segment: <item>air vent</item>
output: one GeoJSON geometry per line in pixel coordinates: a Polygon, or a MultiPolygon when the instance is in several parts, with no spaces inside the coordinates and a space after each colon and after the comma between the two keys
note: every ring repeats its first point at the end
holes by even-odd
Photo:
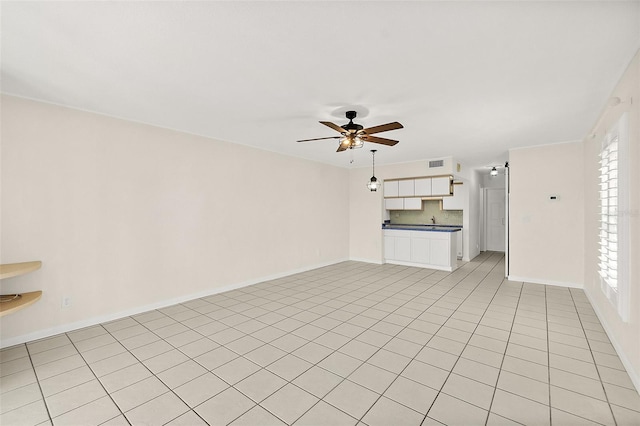
{"type": "Polygon", "coordinates": [[[429,168],[443,167],[444,165],[444,160],[432,160],[434,161],[429,161],[429,168]]]}

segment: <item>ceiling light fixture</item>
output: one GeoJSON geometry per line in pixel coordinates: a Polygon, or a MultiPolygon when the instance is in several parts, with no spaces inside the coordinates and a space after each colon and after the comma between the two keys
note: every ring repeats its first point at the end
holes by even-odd
{"type": "Polygon", "coordinates": [[[496,176],[498,175],[498,171],[495,166],[491,169],[490,174],[490,176],[496,176]]]}
{"type": "Polygon", "coordinates": [[[340,140],[340,144],[342,145],[342,149],[353,149],[362,148],[364,145],[364,140],[359,137],[360,136],[355,136],[350,134],[350,135],[345,136],[341,139],[340,140]]]}
{"type": "Polygon", "coordinates": [[[380,183],[375,176],[375,154],[377,150],[371,150],[372,156],[372,176],[370,180],[367,185],[367,187],[371,190],[369,191],[375,192],[380,187],[380,183]]]}

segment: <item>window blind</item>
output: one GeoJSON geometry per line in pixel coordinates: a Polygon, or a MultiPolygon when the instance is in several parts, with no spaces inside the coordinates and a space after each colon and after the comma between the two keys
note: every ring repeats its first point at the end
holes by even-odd
{"type": "Polygon", "coordinates": [[[620,117],[611,127],[603,139],[599,156],[599,197],[598,272],[600,276],[601,289],[615,308],[624,322],[629,321],[630,303],[629,280],[630,254],[630,234],[629,219],[631,211],[629,195],[631,187],[629,171],[629,131],[628,112],[624,112],[620,117]]]}
{"type": "Polygon", "coordinates": [[[619,139],[618,135],[614,135],[601,151],[600,156],[600,194],[599,199],[600,203],[599,236],[599,273],[603,281],[612,291],[617,292],[618,286],[618,145],[619,139]]]}

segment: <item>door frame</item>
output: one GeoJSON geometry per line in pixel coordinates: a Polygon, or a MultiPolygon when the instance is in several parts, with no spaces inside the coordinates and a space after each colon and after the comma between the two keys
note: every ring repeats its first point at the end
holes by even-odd
{"type": "Polygon", "coordinates": [[[509,274],[509,248],[510,214],[510,173],[509,164],[507,161],[505,164],[505,276],[508,280],[509,274]]]}

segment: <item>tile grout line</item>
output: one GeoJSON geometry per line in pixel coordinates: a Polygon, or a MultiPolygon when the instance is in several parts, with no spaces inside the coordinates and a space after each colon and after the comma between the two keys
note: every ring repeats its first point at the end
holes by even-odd
{"type": "MultiPolygon", "coordinates": [[[[352,337],[341,335],[340,333],[336,333],[342,336],[351,338],[350,340],[339,347],[335,349],[328,347],[327,348],[334,351],[316,362],[311,367],[294,377],[290,380],[280,376],[277,374],[272,372],[266,368],[267,366],[260,368],[265,369],[286,381],[288,385],[289,384],[296,387],[318,399],[318,400],[298,417],[294,421],[294,423],[302,417],[322,401],[327,404],[344,413],[350,417],[357,421],[358,420],[342,410],[326,401],[324,401],[324,397],[322,398],[318,398],[306,390],[301,388],[293,382],[296,379],[301,376],[312,368],[317,367],[330,373],[336,375],[342,379],[324,395],[327,396],[332,390],[336,388],[342,383],[347,380],[347,377],[342,377],[331,371],[326,369],[318,364],[330,356],[334,353],[339,352],[339,349],[343,347],[350,342],[356,339],[356,337],[365,332],[371,329],[374,325],[379,323],[385,318],[391,314],[391,311],[384,317],[379,319],[373,324],[364,330],[356,336],[352,337]]],[[[335,300],[348,294],[352,293],[356,291],[362,291],[359,289],[347,292],[328,300],[328,301],[335,300]]],[[[327,317],[331,313],[342,308],[337,308],[332,311],[325,314],[314,320],[315,321],[320,318],[327,317]]],[[[286,386],[286,384],[281,387],[277,389],[272,393],[268,396],[263,399],[262,401],[266,400],[271,396],[278,392],[282,387],[286,386]]],[[[363,311],[357,314],[354,314],[353,318],[361,314],[367,310],[380,303],[380,302],[375,304],[368,307],[363,311]]],[[[276,413],[273,413],[266,408],[261,406],[258,402],[256,405],[260,406],[264,409],[269,412],[276,417],[284,421],[284,420],[277,416],[276,413]]],[[[284,356],[278,359],[279,360],[285,356],[290,355],[297,357],[294,353],[298,348],[297,348],[292,351],[287,353],[287,355],[282,355],[284,356]]],[[[336,326],[330,329],[326,330],[318,338],[326,334],[334,329],[340,325],[336,325],[336,326]]],[[[290,333],[311,323],[306,324],[296,328],[287,333],[290,333]]],[[[243,416],[246,412],[238,416],[234,421],[243,416]]],[[[309,343],[315,343],[312,339],[312,341],[305,343],[302,347],[309,343]]],[[[343,320],[341,325],[348,322],[348,320],[343,320]]],[[[366,285],[370,285],[376,282],[376,281],[372,281],[366,285]]],[[[343,307],[354,303],[352,302],[343,305],[343,307]]],[[[275,359],[270,365],[278,361],[275,359]]],[[[290,316],[286,318],[291,318],[297,314],[290,316]]],[[[241,390],[237,389],[240,392],[244,394],[241,390]]],[[[400,291],[393,293],[396,294],[400,292],[400,291]]],[[[235,389],[235,385],[231,386],[235,389]]],[[[323,346],[325,346],[319,343],[316,343],[323,346]]],[[[308,361],[303,359],[303,361],[308,362],[308,361]]],[[[361,363],[364,364],[365,360],[361,363]]],[[[383,279],[377,280],[377,281],[380,281],[383,279]]],[[[350,356],[346,354],[342,355],[350,356]]],[[[362,361],[359,358],[358,361],[362,361]]],[[[369,358],[374,355],[372,354],[369,358]]],[[[397,282],[401,280],[396,280],[397,282]]],[[[306,299],[302,299],[303,301],[306,299]]],[[[254,408],[252,407],[250,410],[254,408]]],[[[373,319],[375,318],[370,318],[373,319]]],[[[255,374],[258,372],[254,373],[255,374]]],[[[249,395],[244,395],[247,396],[249,395]]]]}
{"type": "MultiPolygon", "coordinates": [[[[332,350],[333,352],[329,354],[320,360],[318,361],[311,367],[289,381],[287,382],[294,386],[295,386],[308,393],[310,393],[304,389],[301,388],[294,383],[292,381],[296,379],[312,368],[317,366],[317,367],[330,373],[336,375],[342,379],[325,394],[325,397],[333,390],[335,389],[341,384],[347,380],[357,385],[362,386],[348,379],[348,376],[346,377],[339,376],[337,373],[330,371],[319,365],[319,363],[330,356],[334,353],[339,352],[343,355],[346,356],[351,357],[350,355],[340,352],[340,348],[344,347],[345,346],[349,343],[355,340],[356,340],[357,336],[359,336],[367,331],[371,331],[378,332],[375,330],[371,330],[373,326],[382,322],[384,318],[388,317],[390,315],[402,306],[404,306],[405,305],[401,305],[393,311],[389,312],[383,317],[379,319],[376,319],[376,322],[371,325],[368,328],[364,328],[364,330],[358,334],[352,337],[344,335],[334,332],[335,333],[350,339],[349,341],[343,344],[337,348],[335,349],[328,347],[327,348],[332,350]]],[[[358,421],[358,419],[345,412],[341,409],[332,404],[327,401],[325,401],[323,396],[323,398],[318,398],[318,401],[310,407],[300,416],[295,420],[294,419],[294,423],[301,418],[308,412],[312,409],[322,401],[326,404],[327,404],[344,413],[355,420],[358,421]]],[[[355,314],[352,318],[356,317],[356,316],[360,315],[367,310],[372,308],[382,302],[377,302],[376,304],[366,307],[367,309],[364,310],[357,314],[355,314]]],[[[380,350],[382,347],[375,352],[371,355],[365,360],[361,360],[357,358],[353,358],[361,361],[361,365],[363,364],[380,350]]],[[[334,300],[347,294],[357,291],[361,291],[362,290],[358,289],[349,292],[330,300],[334,300]]],[[[332,328],[333,329],[326,330],[326,332],[319,336],[317,337],[320,337],[325,334],[340,326],[338,325],[332,328]]],[[[436,282],[429,286],[429,288],[433,287],[438,283],[436,282]]],[[[348,323],[349,320],[344,320],[341,325],[347,323],[348,323]]],[[[376,282],[376,281],[371,282],[367,284],[370,285],[376,282]]],[[[406,270],[410,268],[409,267],[405,267],[402,269],[406,270]]],[[[321,318],[326,316],[330,314],[328,313],[322,316],[321,317],[321,318]]],[[[397,294],[401,292],[403,290],[401,290],[393,294],[397,294]]],[[[417,271],[410,275],[412,275],[419,273],[418,272],[417,271]]],[[[275,394],[277,391],[276,389],[271,395],[275,394]]],[[[399,279],[394,282],[398,282],[402,280],[401,279],[399,279]]],[[[352,302],[345,305],[343,307],[353,303],[354,302],[352,302]]],[[[292,355],[295,356],[293,352],[288,353],[292,355]]],[[[320,343],[315,343],[323,346],[325,346],[320,343]]],[[[266,397],[263,401],[269,398],[270,397],[266,397]]],[[[416,296],[413,298],[409,300],[412,300],[418,296],[416,296]]],[[[383,334],[387,335],[386,334],[386,333],[377,332],[383,334]]],[[[412,286],[410,285],[409,284],[406,288],[412,286]]],[[[433,273],[428,275],[427,276],[433,275],[433,273]]],[[[376,318],[366,317],[372,319],[376,318]]],[[[382,279],[378,280],[377,281],[382,281],[382,279]]],[[[385,297],[388,298],[392,296],[390,296],[385,297]]],[[[342,308],[339,308],[335,310],[338,310],[342,308]]],[[[379,289],[375,292],[380,291],[379,289]]],[[[314,394],[313,396],[317,398],[314,394]]],[[[403,277],[401,278],[405,278],[407,277],[403,277]]],[[[365,389],[369,389],[367,388],[365,387],[365,389]]],[[[275,415],[275,413],[271,414],[275,415]]],[[[420,293],[421,294],[424,292],[420,293]]],[[[350,372],[349,375],[351,374],[350,372]]]]}
{"type": "Polygon", "coordinates": [[[598,376],[599,381],[606,399],[607,404],[615,425],[619,424],[618,423],[615,414],[613,410],[611,401],[609,400],[609,396],[602,380],[599,368],[591,347],[591,344],[588,338],[583,325],[582,319],[578,311],[573,294],[569,288],[568,292],[574,308],[576,312],[582,331],[585,336],[586,342],[589,348],[589,352],[593,361],[596,372],[598,376]]]}
{"type": "MultiPolygon", "coordinates": [[[[145,324],[143,323],[142,323],[136,319],[132,317],[130,317],[134,320],[151,332],[155,334],[162,340],[166,340],[160,336],[159,336],[152,330],[143,325],[145,324]]],[[[228,382],[222,378],[219,378],[229,385],[229,387],[232,387],[244,395],[245,394],[244,393],[235,387],[235,384],[233,385],[228,382]]],[[[293,383],[293,380],[299,376],[304,373],[304,372],[299,375],[295,377],[291,380],[287,380],[287,379],[281,377],[283,379],[287,381],[287,383],[289,383],[296,387],[298,386],[293,383]]],[[[286,334],[290,334],[294,331],[308,324],[309,323],[302,325],[301,326],[286,333],[286,334]]],[[[229,343],[232,343],[233,341],[238,340],[243,337],[240,337],[240,338],[233,340],[224,344],[225,345],[220,345],[220,347],[227,347],[225,346],[229,343]]],[[[204,404],[207,401],[219,394],[213,395],[211,397],[199,404],[200,405],[204,404]]],[[[288,352],[287,355],[283,355],[283,357],[289,355],[297,356],[293,354],[293,351],[290,352],[288,352]]],[[[285,318],[291,318],[296,315],[305,311],[301,311],[301,312],[295,314],[287,317],[285,318]]],[[[231,360],[217,367],[216,368],[220,367],[227,364],[234,360],[231,360]]],[[[252,409],[257,405],[261,405],[259,403],[255,403],[248,411],[252,409]]],[[[214,370],[209,370],[209,369],[203,366],[209,372],[210,372],[215,375],[216,374],[212,371],[214,370]]],[[[158,380],[162,381],[162,379],[161,379],[154,374],[154,373],[150,371],[150,373],[158,378],[158,380]]],[[[236,353],[238,356],[238,358],[240,357],[244,358],[244,356],[236,352],[236,353]]],[[[163,313],[163,312],[159,312],[162,314],[170,318],[172,318],[168,315],[163,313]]],[[[272,395],[282,388],[278,388],[278,389],[274,391],[271,395],[272,395]]],[[[235,326],[228,326],[226,327],[231,328],[235,329],[235,326]]],[[[340,296],[336,296],[336,298],[329,300],[333,300],[339,297],[342,297],[344,294],[342,295],[340,296]]],[[[353,290],[345,294],[347,294],[358,290],[353,290]]],[[[229,309],[227,308],[217,305],[223,309],[229,309]]],[[[316,364],[313,364],[314,366],[323,360],[319,360],[316,364]]],[[[240,415],[239,417],[247,413],[245,412],[241,414],[240,415]]],[[[326,314],[319,317],[322,317],[328,315],[328,313],[326,314]]],[[[329,329],[322,334],[326,334],[326,332],[330,331],[329,329]]],[[[265,345],[267,344],[269,344],[265,342],[264,345],[259,346],[261,347],[265,345]]],[[[138,361],[144,365],[144,363],[140,360],[138,361]]],[[[300,299],[300,301],[304,301],[306,299],[300,299]]],[[[195,407],[192,409],[191,410],[195,412],[194,408],[197,408],[195,407]]],[[[380,322],[382,320],[378,320],[376,323],[380,322]]],[[[266,369],[265,367],[261,367],[261,369],[266,369]]],[[[131,355],[135,357],[136,356],[132,353],[131,355]]],[[[270,396],[268,396],[263,400],[265,400],[270,396]]],[[[189,327],[187,327],[194,331],[196,330],[194,330],[189,327]]],[[[310,342],[312,341],[308,341],[305,345],[310,342]]],[[[202,336],[207,338],[209,337],[207,336],[202,336]]],[[[235,352],[231,348],[230,350],[234,352],[235,352]]],[[[338,350],[339,349],[335,349],[334,352],[338,350]]],[[[306,390],[302,389],[303,391],[307,392],[306,390]]],[[[235,314],[232,314],[228,316],[231,316],[235,314]]],[[[244,333],[243,334],[247,335],[249,334],[244,333]]],[[[278,361],[276,360],[272,361],[274,362],[278,361]]],[[[244,396],[248,397],[248,395],[246,395],[244,396]]],[[[200,314],[203,315],[207,315],[205,314],[200,314]]],[[[254,373],[253,374],[257,373],[257,371],[254,373]]],[[[286,306],[290,306],[292,305],[288,305],[286,306]]],[[[174,345],[169,344],[172,346],[174,345]]],[[[196,362],[198,361],[193,360],[196,362]]],[[[195,377],[194,379],[191,380],[195,380],[195,377]]],[[[345,377],[343,380],[346,379],[345,377]]],[[[269,326],[268,323],[267,326],[269,326]]],[[[177,348],[176,348],[176,349],[180,350],[177,348]]],[[[138,359],[137,356],[136,359],[138,359]]],[[[233,358],[236,359],[238,359],[237,358],[233,358]]],[[[249,361],[253,362],[250,360],[249,360],[249,361]]],[[[216,377],[218,377],[217,374],[216,377]]],[[[250,400],[252,399],[250,398],[249,398],[250,400]]],[[[272,414],[276,415],[273,413],[272,413],[272,414]]],[[[238,325],[240,324],[235,324],[238,325]]],[[[286,330],[281,330],[284,331],[286,330]]],[[[329,356],[328,354],[327,357],[329,356]]],[[[323,367],[318,367],[321,368],[323,367]]],[[[266,370],[269,371],[271,370],[266,370]]],[[[307,371],[306,369],[305,372],[307,371]]],[[[276,373],[271,373],[274,374],[276,373]]],[[[296,303],[298,303],[297,301],[296,303]]],[[[223,317],[222,319],[224,319],[223,317]]],[[[214,321],[216,321],[215,319],[214,321]]],[[[177,322],[179,322],[178,320],[177,322]]],[[[266,324],[265,322],[264,324],[266,324]]],[[[304,340],[306,340],[305,338],[304,340]]],[[[329,349],[331,349],[330,347],[329,349]]],[[[189,358],[191,358],[190,356],[189,358]]],[[[271,365],[270,363],[269,365],[271,365]]],[[[198,377],[200,377],[199,375],[198,377]]],[[[279,377],[281,376],[277,376],[279,377]]],[[[285,386],[284,384],[283,386],[285,386]]],[[[170,390],[172,390],[171,388],[170,390]]],[[[117,338],[116,339],[117,341],[117,338]]],[[[338,384],[339,386],[339,383],[338,384]]],[[[187,405],[188,407],[188,404],[187,405]]],[[[197,412],[196,413],[197,415],[197,412]]]]}
{"type": "MultiPolygon", "coordinates": [[[[161,394],[153,398],[127,410],[129,412],[155,399],[168,393],[171,393],[183,403],[189,409],[176,417],[168,421],[170,422],[180,417],[190,411],[193,411],[197,416],[201,418],[199,414],[184,401],[179,395],[175,393],[173,389],[168,385],[159,377],[155,373],[149,369],[149,367],[126,347],[107,329],[105,328],[108,334],[118,342],[130,355],[136,359],[138,363],[144,367],[151,375],[153,377],[160,381],[163,385],[167,387],[168,391],[161,394]]],[[[114,401],[114,403],[122,413],[123,416],[130,425],[131,423],[125,413],[121,410],[119,405],[114,401]]],[[[125,389],[143,381],[147,379],[146,378],[134,383],[130,384],[119,390],[125,389]]],[[[132,317],[128,317],[137,322],[144,327],[144,325],[132,317]]],[[[146,327],[151,333],[156,334],[152,331],[146,327]]],[[[119,371],[123,369],[128,367],[128,366],[121,369],[115,371],[119,371]]],[[[158,337],[162,340],[164,340],[159,335],[158,337]]],[[[98,377],[98,381],[102,384],[102,383],[98,377]]],[[[109,393],[110,397],[112,395],[109,393]]]]}
{"type": "MultiPolygon", "coordinates": [[[[388,312],[385,316],[381,318],[376,320],[377,321],[367,328],[366,328],[361,332],[357,335],[353,337],[341,335],[350,339],[350,340],[339,347],[335,349],[331,348],[328,348],[334,351],[330,354],[313,364],[313,366],[317,366],[317,367],[329,372],[333,374],[337,374],[328,370],[327,370],[318,364],[321,362],[325,359],[329,357],[331,355],[336,352],[339,352],[340,348],[344,347],[347,344],[357,339],[357,336],[359,336],[367,331],[369,331],[377,324],[378,324],[383,321],[383,319],[387,317],[397,310],[405,304],[409,302],[407,300],[404,304],[399,306],[393,311],[388,312]]],[[[309,411],[316,405],[321,401],[323,401],[327,404],[343,412],[345,412],[338,407],[336,407],[332,404],[326,401],[324,401],[324,396],[323,398],[319,398],[319,400],[308,409],[299,417],[294,421],[296,421],[303,416],[309,411]]],[[[348,380],[348,377],[344,377],[340,376],[342,380],[329,390],[325,396],[329,394],[330,392],[336,388],[345,381],[348,380]]],[[[286,379],[288,383],[299,388],[293,381],[294,380],[299,377],[307,371],[311,368],[313,368],[314,367],[310,367],[309,369],[305,370],[305,372],[301,373],[297,376],[290,380],[290,381],[286,379]]],[[[382,302],[377,302],[377,303],[368,307],[363,311],[358,314],[355,314],[352,318],[357,316],[361,314],[367,310],[372,308],[382,302]]],[[[382,348],[378,348],[378,350],[371,355],[365,360],[363,361],[359,359],[357,360],[362,362],[360,363],[362,364],[366,363],[366,360],[370,359],[376,353],[381,349],[383,348],[381,347],[382,348]]],[[[422,294],[427,291],[431,288],[435,286],[439,282],[432,283],[429,287],[419,294],[422,294]]],[[[355,290],[353,290],[335,298],[329,300],[334,300],[347,294],[352,293],[356,291],[362,291],[359,289],[355,290]]],[[[394,281],[395,282],[399,282],[404,278],[406,278],[406,276],[404,277],[402,277],[394,281]]],[[[339,326],[339,325],[335,327],[332,327],[334,328],[328,330],[324,333],[321,336],[325,334],[339,326]]],[[[417,281],[413,283],[413,284],[405,286],[405,289],[411,286],[420,281],[417,281]]],[[[380,280],[373,281],[367,284],[369,285],[374,283],[377,281],[381,281],[384,279],[380,279],[380,280]]],[[[415,271],[415,272],[407,276],[409,276],[414,275],[418,273],[418,271],[415,271]]],[[[403,270],[407,270],[411,268],[408,267],[404,267],[403,270]]],[[[433,275],[433,272],[425,277],[421,278],[423,279],[431,275],[433,275]]],[[[397,294],[401,292],[403,290],[400,290],[396,292],[393,294],[397,294]]],[[[292,350],[292,352],[287,353],[290,354],[296,357],[292,350]]],[[[402,331],[402,330],[401,330],[397,332],[392,338],[402,331]]],[[[439,299],[435,299],[438,300],[443,297],[444,297],[445,292],[443,295],[441,295],[439,299]]],[[[412,300],[419,296],[417,295],[410,299],[411,300],[412,300]]],[[[299,327],[295,329],[291,331],[293,331],[297,330],[299,328],[304,327],[302,326],[299,327]]],[[[280,388],[278,390],[274,391],[271,395],[275,394],[280,388]]],[[[329,313],[326,314],[320,317],[323,317],[329,315],[329,313]]],[[[340,353],[342,354],[349,357],[351,356],[346,354],[340,353]]],[[[343,324],[348,322],[348,320],[342,322],[343,324]]],[[[302,390],[308,393],[310,393],[309,392],[303,389],[300,390],[302,390]]],[[[353,418],[353,417],[347,413],[344,414],[346,414],[353,418]]],[[[386,298],[392,297],[390,296],[386,296],[386,298]]],[[[263,401],[269,398],[270,397],[268,397],[263,400],[263,401]]],[[[443,277],[440,281],[445,278],[447,277],[443,277]]],[[[406,329],[406,326],[402,329],[406,329]]],[[[356,383],[355,382],[356,385],[361,386],[356,383]]],[[[340,308],[339,308],[335,310],[342,309],[340,308]]],[[[377,332],[378,331],[372,330],[373,331],[377,332]]],[[[244,412],[241,416],[245,414],[244,412]]],[[[274,415],[275,415],[275,413],[271,413],[274,415]]],[[[381,290],[377,290],[376,292],[379,291],[381,290]]],[[[346,306],[348,305],[344,305],[343,307],[346,306]]],[[[380,333],[383,334],[387,334],[385,333],[380,333]]],[[[370,319],[374,319],[376,318],[372,318],[370,319]]],[[[335,334],[339,334],[341,333],[337,333],[335,334]]],[[[355,418],[353,419],[357,420],[359,419],[355,419],[355,418]]],[[[352,381],[350,380],[349,380],[350,382],[352,381]]],[[[314,395],[313,395],[314,397],[316,396],[314,395]]],[[[366,416],[366,411],[365,414],[366,416]]]]}
{"type": "Polygon", "coordinates": [[[33,370],[41,397],[42,397],[42,403],[43,401],[49,420],[49,421],[53,423],[53,419],[51,415],[51,413],[49,409],[49,406],[43,392],[41,384],[31,356],[31,352],[28,347],[27,343],[24,343],[27,354],[29,358],[29,361],[33,370]]]}
{"type": "MultiPolygon", "coordinates": [[[[524,283],[520,283],[519,289],[518,300],[516,304],[514,313],[506,343],[500,366],[498,369],[498,373],[495,384],[491,400],[489,407],[487,411],[487,417],[485,421],[485,426],[488,424],[489,417],[492,412],[492,409],[495,398],[495,395],[498,389],[498,384],[500,380],[500,376],[502,372],[504,361],[507,355],[507,351],[510,343],[510,339],[513,331],[513,327],[516,319],[517,314],[517,310],[520,304],[520,301],[522,297],[522,292],[524,287],[524,283]]],[[[500,286],[501,287],[503,286],[505,281],[508,281],[508,278],[504,278],[500,286]]],[[[502,417],[509,418],[504,416],[502,417]]]]}
{"type": "MultiPolygon", "coordinates": [[[[428,417],[428,415],[438,397],[439,396],[449,377],[453,372],[453,370],[462,356],[462,354],[467,346],[468,344],[468,340],[467,342],[455,361],[440,388],[437,392],[436,396],[432,402],[423,419],[421,425],[425,422],[428,417]]],[[[496,266],[500,264],[500,260],[486,274],[484,278],[478,282],[478,283],[465,299],[465,300],[469,298],[478,287],[495,268],[496,266]]],[[[491,302],[489,302],[484,310],[484,312],[476,324],[474,331],[476,330],[489,307],[491,302]]],[[[491,299],[492,301],[499,290],[499,286],[495,291],[491,299]]],[[[451,317],[459,307],[447,318],[450,319],[451,317]]],[[[438,331],[444,326],[445,322],[441,326],[438,331]]],[[[471,333],[470,340],[474,333],[471,333]]],[[[438,333],[436,332],[434,336],[438,333]]]]}
{"type": "MultiPolygon", "coordinates": [[[[69,340],[72,346],[74,347],[78,354],[82,359],[93,375],[95,379],[100,385],[114,405],[125,419],[129,425],[131,424],[124,414],[119,405],[114,401],[112,396],[110,392],[106,389],[101,381],[91,366],[87,361],[81,352],[77,347],[75,343],[68,335],[68,333],[63,333],[69,340]]],[[[105,421],[105,422],[113,419],[119,416],[117,415],[105,421]]],[[[81,407],[75,407],[72,411],[81,407]]],[[[90,403],[94,401],[88,402],[90,403]]]]}
{"type": "MultiPolygon", "coordinates": [[[[362,416],[359,420],[362,422],[362,420],[375,404],[379,400],[381,399],[383,395],[393,384],[412,361],[414,361],[418,354],[426,347],[433,337],[435,337],[438,331],[443,328],[446,323],[446,321],[439,326],[437,331],[433,334],[416,354],[412,357],[410,362],[398,373],[390,372],[396,374],[396,378],[387,386],[383,392],[379,394],[379,396],[376,400],[362,416]]],[[[428,309],[446,296],[450,292],[453,290],[473,272],[474,272],[484,263],[490,260],[490,257],[489,257],[481,262],[472,270],[468,272],[465,276],[460,278],[456,284],[450,287],[447,291],[442,294],[430,304],[427,308],[422,311],[421,315],[428,311],[428,309]]],[[[464,301],[470,297],[473,292],[480,284],[491,272],[495,268],[495,264],[491,270],[486,273],[484,277],[469,293],[458,306],[459,307],[464,301]]],[[[427,289],[426,289],[418,295],[409,300],[411,301],[428,291],[429,289],[438,284],[438,281],[431,286],[427,289]]],[[[408,328],[408,325],[403,327],[403,329],[397,332],[394,337],[402,331],[408,328]]],[[[457,311],[457,307],[447,318],[447,320],[451,318],[451,316],[457,311]]],[[[367,359],[369,359],[375,355],[380,349],[384,349],[381,347],[373,354],[367,359]]],[[[423,419],[422,423],[426,418],[429,410],[427,410],[423,419]]],[[[414,411],[411,407],[409,407],[399,402],[398,403],[414,411]]],[[[420,316],[416,316],[409,324],[410,324],[420,316]]],[[[448,278],[448,276],[441,278],[443,279],[448,278]]],[[[381,367],[378,367],[384,370],[389,371],[381,367]]],[[[434,402],[439,393],[439,391],[434,400],[434,402]]],[[[402,305],[396,309],[396,310],[403,306],[402,305]]],[[[345,380],[349,380],[346,377],[345,380]]],[[[401,353],[397,355],[402,355],[401,353]]],[[[417,412],[420,414],[422,413],[417,412]]],[[[396,311],[391,311],[394,312],[396,311]]],[[[446,339],[449,340],[451,339],[446,339]]]]}
{"type": "MultiPolygon", "coordinates": [[[[446,292],[442,293],[428,308],[424,309],[421,315],[425,313],[428,309],[442,299],[451,291],[455,289],[457,285],[458,285],[473,272],[477,270],[481,265],[487,261],[489,261],[491,257],[489,257],[478,264],[474,269],[470,271],[463,277],[461,277],[457,283],[449,288],[446,292]]],[[[469,298],[473,292],[480,284],[491,272],[500,261],[498,261],[492,268],[491,270],[487,272],[482,280],[478,282],[478,284],[469,293],[463,300],[460,304],[462,304],[465,300],[469,298]]],[[[391,382],[379,396],[376,400],[376,403],[380,399],[386,390],[393,384],[406,368],[410,364],[408,364],[397,374],[393,372],[390,373],[396,374],[396,378],[391,382]]],[[[421,350],[425,348],[431,339],[437,334],[437,330],[422,347],[420,351],[413,357],[409,363],[414,360],[417,355],[421,350]]],[[[436,282],[427,289],[420,293],[409,301],[416,299],[421,294],[423,294],[431,288],[435,286],[439,282],[436,282]]],[[[375,401],[370,408],[361,416],[360,421],[364,418],[369,410],[375,405],[375,401]]],[[[408,328],[408,325],[403,327],[403,329],[397,332],[394,337],[402,331],[408,328]]],[[[446,319],[450,319],[457,309],[457,307],[446,319]]],[[[368,358],[369,359],[375,355],[380,349],[384,349],[381,347],[368,358]]],[[[446,321],[439,326],[438,331],[443,327],[446,321]]],[[[420,316],[415,317],[411,323],[416,320],[420,316]]],[[[440,281],[443,279],[448,278],[449,277],[443,277],[440,281]]],[[[393,312],[396,312],[394,311],[390,312],[388,316],[393,312]]],[[[404,304],[399,307],[396,310],[403,306],[404,304]]],[[[348,378],[343,379],[348,381],[348,378]]],[[[408,407],[407,408],[414,410],[412,408],[408,407]]],[[[356,339],[355,336],[352,340],[356,339]]],[[[427,415],[425,414],[425,420],[427,415]]],[[[409,302],[408,300],[405,304],[409,302]]],[[[387,370],[383,368],[379,367],[385,370],[387,370]]],[[[427,410],[427,414],[428,412],[430,410],[427,410]]],[[[379,321],[378,322],[382,321],[382,319],[379,321]]],[[[405,405],[400,403],[398,404],[405,405]]],[[[451,339],[446,339],[449,340],[451,339]]],[[[400,355],[402,354],[397,354],[400,355]]]]}

